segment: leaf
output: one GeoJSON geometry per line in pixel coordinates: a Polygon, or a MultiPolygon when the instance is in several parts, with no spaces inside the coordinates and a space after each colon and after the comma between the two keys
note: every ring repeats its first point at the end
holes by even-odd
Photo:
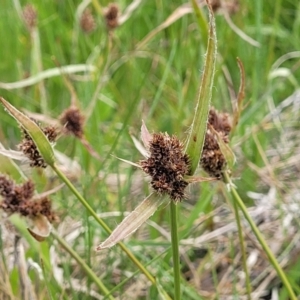
{"type": "Polygon", "coordinates": [[[0,101],[9,113],[21,124],[31,137],[38,149],[40,153],[44,160],[48,165],[53,166],[55,162],[55,158],[54,153],[52,146],[49,141],[45,135],[36,123],[29,118],[18,110],[8,102],[4,98],[0,97],[0,101]]]}
{"type": "Polygon", "coordinates": [[[132,135],[131,136],[132,140],[136,148],[140,153],[141,154],[146,158],[150,157],[149,156],[149,154],[142,143],[138,140],[132,135]]]}
{"type": "Polygon", "coordinates": [[[79,64],[77,65],[71,65],[65,66],[58,68],[49,69],[41,72],[33,76],[23,80],[15,82],[9,83],[0,82],[0,88],[8,90],[17,89],[27,87],[35,84],[45,79],[50,78],[56,76],[61,76],[62,72],[64,74],[71,74],[79,72],[84,72],[91,73],[95,71],[96,67],[91,65],[79,64]]]}
{"type": "Polygon", "coordinates": [[[193,11],[190,4],[183,4],[174,11],[165,21],[149,33],[136,47],[136,49],[140,49],[144,47],[155,35],[164,29],[168,27],[176,21],[185,15],[193,12],[193,11]]]}
{"type": "Polygon", "coordinates": [[[157,193],[153,193],[143,200],[142,203],[137,206],[135,210],[130,213],[116,228],[106,240],[98,246],[97,245],[96,252],[106,248],[110,248],[133,233],[145,222],[151,217],[161,204],[166,203],[170,199],[158,197],[157,193]]]}
{"type": "Polygon", "coordinates": [[[215,27],[215,22],[213,12],[211,7],[207,1],[207,5],[209,9],[209,33],[206,56],[203,73],[200,85],[199,94],[196,106],[193,123],[192,123],[190,131],[186,148],[186,152],[190,158],[191,164],[190,171],[190,175],[193,175],[198,167],[202,152],[207,126],[207,122],[210,105],[212,94],[212,89],[215,69],[215,65],[217,53],[217,43],[215,27]]]}
{"type": "Polygon", "coordinates": [[[241,113],[243,109],[243,101],[245,97],[245,73],[243,65],[240,59],[238,57],[237,60],[240,72],[240,85],[238,94],[237,99],[237,101],[235,109],[234,109],[232,126],[231,135],[233,135],[233,133],[239,121],[241,113]]]}
{"type": "Polygon", "coordinates": [[[199,6],[196,0],[192,0],[192,5],[196,18],[202,38],[205,47],[207,46],[208,34],[207,35],[208,30],[208,26],[207,21],[203,13],[203,11],[199,6]]]}
{"type": "Polygon", "coordinates": [[[152,139],[152,135],[149,132],[144,122],[145,121],[142,121],[141,132],[141,137],[145,148],[148,149],[149,149],[149,146],[152,139]]]}
{"type": "Polygon", "coordinates": [[[51,225],[46,217],[42,215],[39,215],[33,220],[34,224],[35,225],[33,229],[27,228],[28,231],[31,235],[34,238],[39,242],[41,242],[45,240],[49,235],[51,231],[52,226],[51,225]]]}

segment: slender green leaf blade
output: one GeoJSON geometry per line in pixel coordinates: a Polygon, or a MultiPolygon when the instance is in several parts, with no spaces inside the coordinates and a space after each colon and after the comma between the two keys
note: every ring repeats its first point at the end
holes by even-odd
{"type": "Polygon", "coordinates": [[[191,175],[194,174],[198,166],[200,160],[206,132],[207,126],[207,122],[212,92],[213,81],[215,70],[215,64],[217,52],[217,43],[215,27],[215,22],[213,13],[209,4],[209,35],[206,56],[203,73],[201,81],[197,103],[194,118],[189,135],[187,144],[186,149],[186,153],[190,156],[191,166],[190,171],[191,175]]]}

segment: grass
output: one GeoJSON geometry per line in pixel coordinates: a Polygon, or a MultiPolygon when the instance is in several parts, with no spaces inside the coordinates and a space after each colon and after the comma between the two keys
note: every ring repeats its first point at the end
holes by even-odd
{"type": "MultiPolygon", "coordinates": [[[[184,141],[193,118],[200,76],[204,66],[205,40],[194,13],[183,15],[144,43],[144,38],[173,14],[183,3],[179,1],[143,1],[124,24],[108,34],[103,17],[94,3],[89,5],[96,22],[96,29],[88,35],[82,31],[75,17],[81,1],[31,1],[37,11],[40,48],[20,18],[17,3],[24,7],[26,2],[4,0],[0,14],[1,52],[0,83],[17,82],[46,70],[68,65],[91,64],[97,69],[90,75],[83,72],[52,77],[32,86],[10,90],[0,87],[0,95],[19,109],[41,114],[45,121],[50,117],[55,120],[73,103],[66,78],[75,90],[81,110],[87,117],[84,126],[84,137],[101,158],[97,160],[77,138],[62,136],[54,147],[75,163],[71,166],[64,160],[71,182],[100,218],[112,229],[152,191],[141,171],[115,158],[114,155],[134,162],[143,159],[132,142],[131,135],[138,137],[143,119],[150,131],[175,134],[184,141]]],[[[299,268],[300,260],[298,243],[299,237],[299,94],[300,72],[299,55],[300,5],[295,1],[277,0],[272,4],[261,1],[241,1],[237,11],[229,17],[244,32],[262,45],[255,48],[231,30],[222,12],[216,15],[218,53],[211,105],[222,111],[232,113],[239,86],[240,76],[236,56],[242,61],[245,71],[246,95],[240,121],[230,144],[238,160],[232,172],[232,179],[242,200],[284,271],[296,295],[300,295],[299,268]]],[[[0,239],[1,260],[0,299],[19,299],[32,285],[36,299],[97,299],[111,291],[105,298],[142,299],[174,298],[171,235],[171,219],[168,206],[163,206],[133,235],[124,241],[124,245],[155,278],[154,286],[118,246],[95,253],[94,248],[109,236],[66,187],[51,195],[54,208],[59,214],[60,222],[54,225],[56,232],[41,243],[36,242],[17,221],[12,221],[22,237],[18,245],[24,247],[24,256],[20,255],[30,267],[20,272],[21,263],[10,263],[17,248],[11,231],[1,224],[0,239]],[[64,246],[60,239],[85,262],[84,269],[64,246]],[[29,278],[32,282],[22,287],[18,282],[29,278]],[[89,275],[86,267],[96,275],[98,280],[89,275]]],[[[247,297],[246,280],[241,259],[242,255],[235,218],[235,211],[225,187],[221,182],[193,184],[188,193],[188,199],[177,205],[182,299],[223,299],[247,297]]],[[[280,299],[288,299],[286,288],[281,283],[247,223],[240,214],[252,299],[269,299],[271,294],[278,293],[280,299]]],[[[19,129],[14,120],[2,110],[1,115],[0,140],[6,149],[15,149],[21,138],[19,129]]],[[[41,193],[59,185],[61,181],[54,173],[37,171],[17,162],[26,175],[34,181],[37,191],[41,193]]],[[[131,1],[123,1],[118,4],[123,13],[131,1]]],[[[103,1],[100,9],[109,4],[103,1]]],[[[2,163],[0,172],[6,172],[2,163]]],[[[18,183],[23,180],[15,176],[18,183]]]]}

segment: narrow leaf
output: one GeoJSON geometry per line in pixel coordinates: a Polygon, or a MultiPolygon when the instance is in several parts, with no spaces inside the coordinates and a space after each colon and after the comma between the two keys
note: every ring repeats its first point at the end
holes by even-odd
{"type": "Polygon", "coordinates": [[[213,81],[215,69],[215,65],[217,52],[217,43],[215,27],[215,22],[213,12],[211,7],[207,1],[207,5],[209,9],[209,33],[206,56],[203,73],[200,86],[199,94],[196,106],[194,118],[190,131],[186,148],[186,153],[190,156],[191,166],[190,172],[192,176],[197,168],[201,157],[205,136],[207,126],[207,122],[212,92],[213,81]]]}
{"type": "Polygon", "coordinates": [[[149,149],[149,145],[151,140],[152,140],[152,136],[149,132],[144,122],[145,121],[142,121],[141,132],[141,137],[145,148],[148,149],[149,149]]]}
{"type": "Polygon", "coordinates": [[[42,215],[39,215],[33,220],[34,224],[35,225],[33,229],[27,228],[28,231],[31,235],[34,238],[39,242],[41,242],[45,240],[49,235],[51,231],[51,225],[46,217],[42,215]]]}
{"type": "Polygon", "coordinates": [[[161,204],[166,203],[164,202],[170,201],[166,198],[159,197],[155,192],[143,200],[141,204],[139,204],[137,208],[133,211],[122,221],[105,241],[98,246],[97,245],[96,251],[103,250],[101,249],[109,248],[113,246],[133,233],[145,222],[151,217],[161,204]]]}
{"type": "Polygon", "coordinates": [[[236,106],[234,110],[232,126],[231,135],[233,135],[233,133],[239,121],[241,113],[243,109],[243,101],[245,97],[245,73],[244,68],[242,62],[238,57],[237,60],[240,72],[240,84],[239,91],[238,93],[236,106]]]}
{"type": "Polygon", "coordinates": [[[41,155],[47,164],[51,166],[55,164],[55,159],[54,152],[52,146],[45,135],[44,134],[37,124],[25,115],[18,110],[3,98],[1,97],[0,96],[0,101],[8,112],[17,120],[28,133],[31,137],[38,149],[41,155]]]}
{"type": "Polygon", "coordinates": [[[140,153],[141,154],[146,158],[150,157],[149,156],[149,154],[142,143],[138,140],[132,135],[131,136],[132,140],[136,148],[140,153]]]}
{"type": "Polygon", "coordinates": [[[192,5],[196,18],[199,28],[204,46],[205,47],[207,46],[208,34],[207,35],[208,30],[208,26],[207,21],[203,13],[203,11],[199,6],[199,5],[196,0],[192,0],[192,5]]]}

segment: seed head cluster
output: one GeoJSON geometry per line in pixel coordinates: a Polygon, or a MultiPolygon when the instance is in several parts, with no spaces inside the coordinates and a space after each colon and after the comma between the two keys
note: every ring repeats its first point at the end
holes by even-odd
{"type": "Polygon", "coordinates": [[[88,33],[93,32],[96,27],[96,23],[94,18],[92,14],[90,9],[86,9],[83,13],[80,19],[80,26],[83,31],[83,32],[88,33]]]}
{"type": "Polygon", "coordinates": [[[23,9],[23,17],[25,24],[29,31],[31,31],[36,27],[37,19],[37,14],[36,10],[33,5],[29,4],[27,4],[23,9]]]}
{"type": "Polygon", "coordinates": [[[2,197],[2,201],[0,201],[0,208],[4,211],[9,214],[18,213],[24,216],[31,218],[37,217],[39,215],[43,215],[51,222],[56,221],[58,216],[52,211],[51,202],[48,197],[44,197],[38,200],[32,200],[34,193],[35,188],[33,182],[30,180],[21,185],[16,185],[14,181],[10,179],[3,175],[0,175],[0,194],[2,197]]]}
{"type": "Polygon", "coordinates": [[[108,30],[112,30],[116,28],[119,25],[118,22],[119,9],[117,5],[112,3],[107,7],[107,10],[104,16],[106,21],[106,23],[108,30]]]}
{"type": "MultiPolygon", "coordinates": [[[[222,177],[222,172],[226,165],[226,161],[224,156],[221,151],[216,138],[213,132],[208,128],[206,133],[202,156],[200,163],[203,169],[211,176],[221,179],[222,177]]],[[[221,113],[217,112],[214,108],[211,108],[209,112],[208,122],[219,134],[219,135],[225,143],[229,143],[229,134],[231,130],[231,126],[229,120],[229,115],[225,113],[221,113]]]]}
{"type": "MultiPolygon", "coordinates": [[[[29,158],[31,167],[39,167],[46,168],[47,166],[46,162],[44,160],[40,154],[37,147],[31,137],[25,129],[21,127],[21,129],[23,133],[23,139],[19,145],[18,146],[19,150],[23,152],[24,155],[28,158],[29,158]]],[[[54,143],[56,139],[57,135],[57,131],[56,127],[52,126],[47,126],[49,127],[41,128],[41,129],[51,143],[54,143]]]]}
{"type": "Polygon", "coordinates": [[[185,195],[184,191],[188,184],[184,179],[184,175],[188,175],[190,165],[188,156],[183,151],[183,144],[174,136],[170,136],[167,134],[160,133],[152,135],[152,139],[149,146],[150,155],[148,159],[140,161],[140,164],[144,172],[151,177],[151,187],[160,194],[168,194],[172,200],[176,202],[184,199],[185,195]]]}
{"type": "Polygon", "coordinates": [[[70,107],[64,111],[60,117],[60,123],[64,126],[64,130],[65,134],[72,134],[78,138],[82,138],[83,134],[83,129],[84,117],[79,109],[80,108],[74,107],[76,106],[72,106],[70,107]]]}

